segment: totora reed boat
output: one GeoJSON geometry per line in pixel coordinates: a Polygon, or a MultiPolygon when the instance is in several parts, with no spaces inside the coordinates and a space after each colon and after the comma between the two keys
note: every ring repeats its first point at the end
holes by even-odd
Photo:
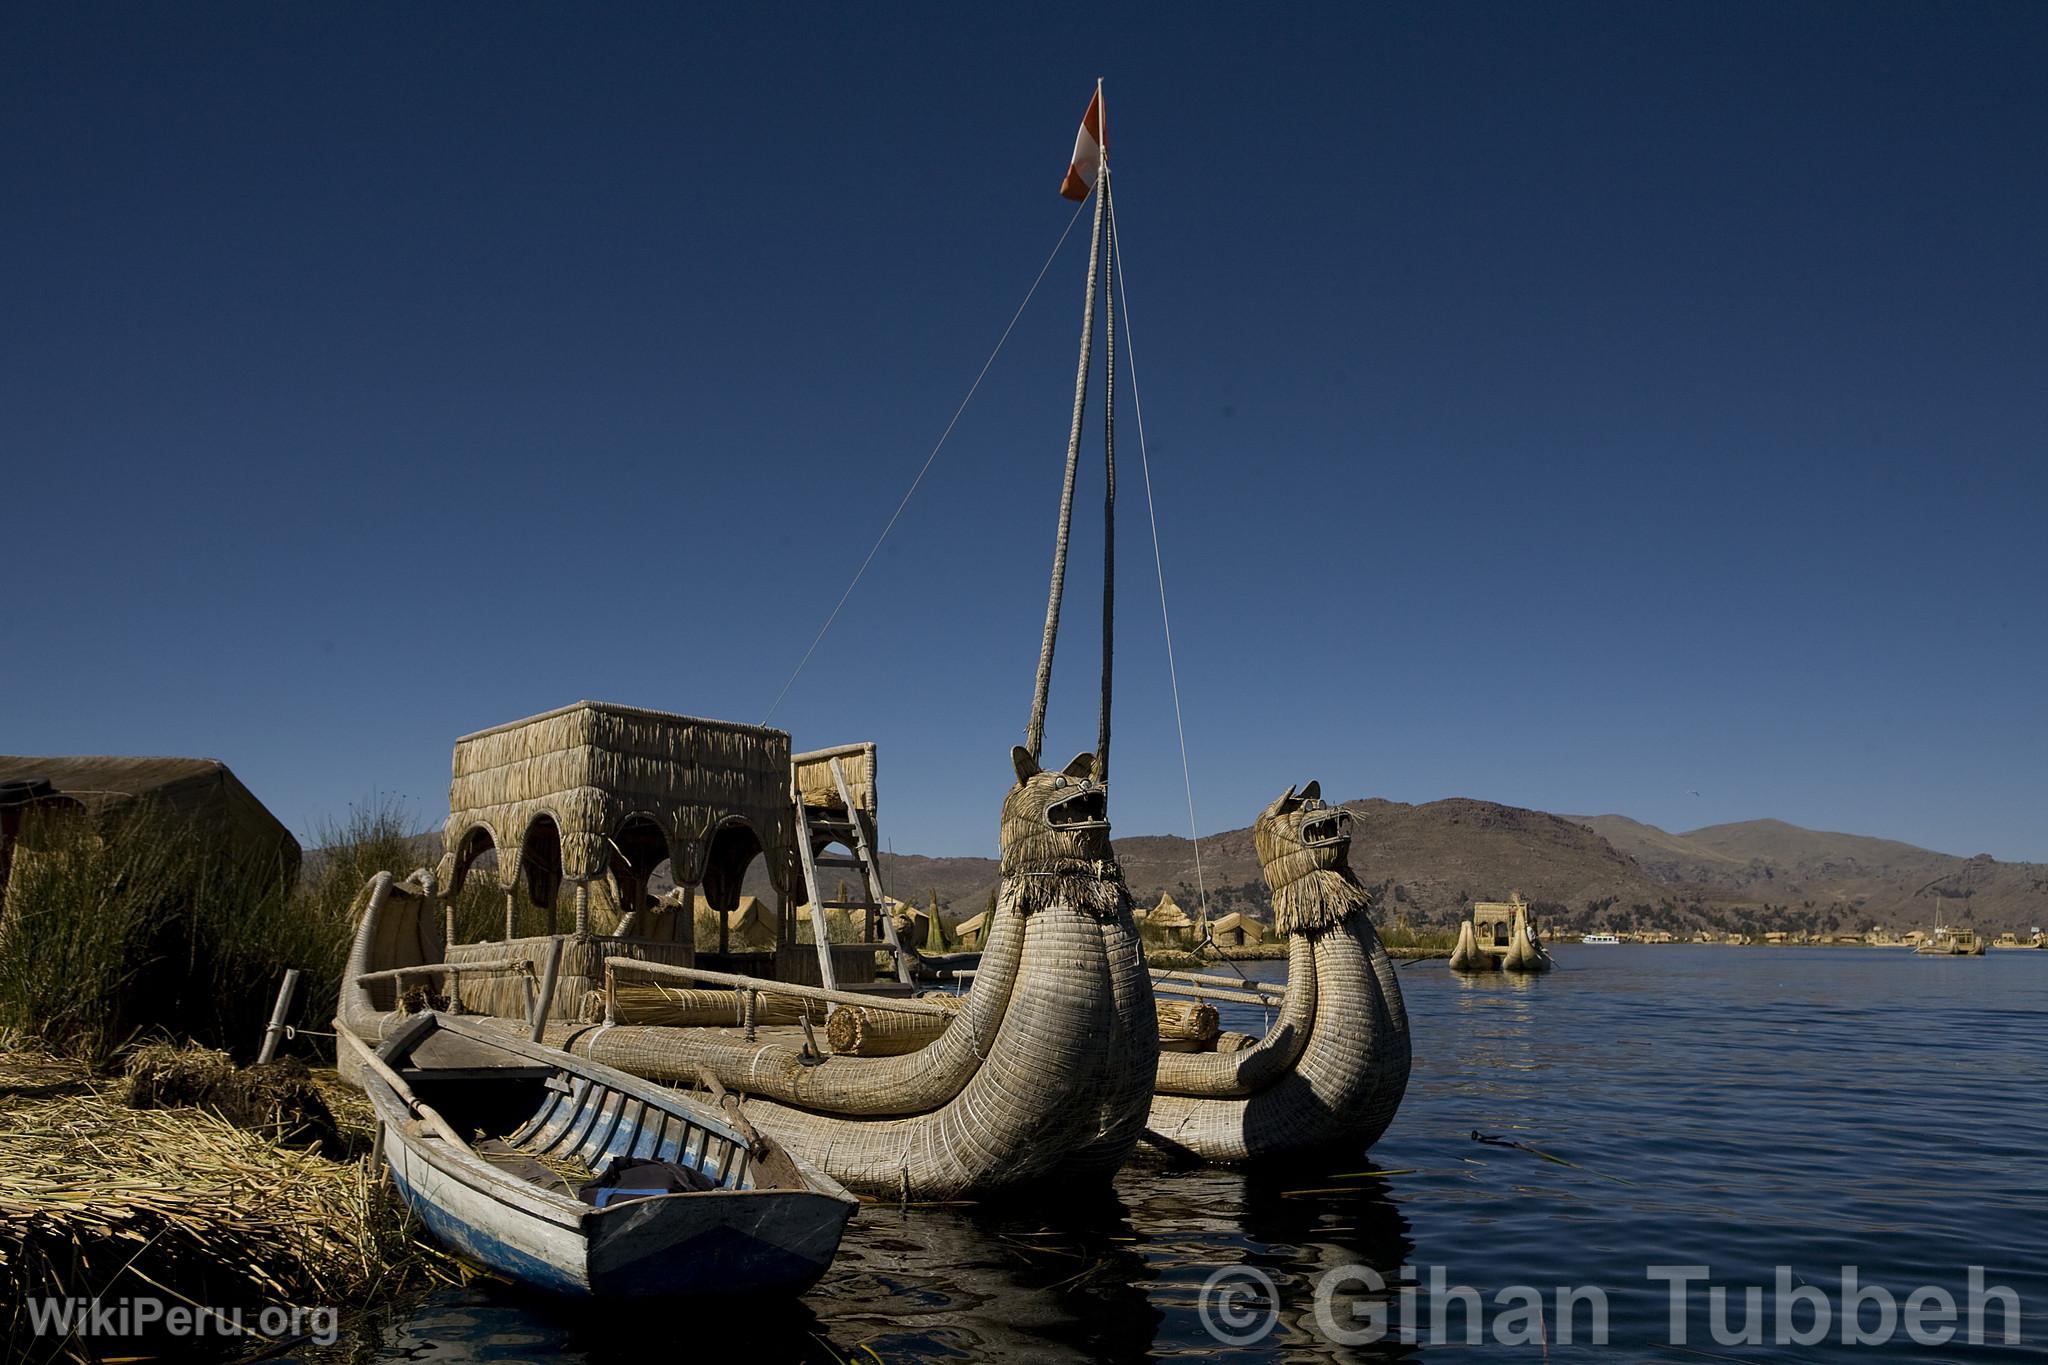
{"type": "Polygon", "coordinates": [[[1495,971],[1530,973],[1549,971],[1555,963],[1537,935],[1527,904],[1517,894],[1508,902],[1474,902],[1472,916],[1461,925],[1458,940],[1448,964],[1452,971],[1471,973],[1495,971]]]}
{"type": "Polygon", "coordinates": [[[1235,995],[1219,988],[1240,983],[1277,1004],[1279,1015],[1262,1039],[1225,1037],[1228,1051],[1162,1052],[1145,1140],[1165,1152],[1219,1162],[1246,1162],[1323,1151],[1363,1152],[1381,1137],[1405,1093],[1412,1060],[1408,1021],[1394,966],[1370,922],[1368,895],[1349,866],[1351,813],[1323,804],[1318,783],[1290,790],[1260,814],[1253,836],[1274,904],[1276,928],[1288,938],[1289,974],[1285,990],[1187,973],[1159,973],[1154,988],[1183,994],[1235,995]]]}

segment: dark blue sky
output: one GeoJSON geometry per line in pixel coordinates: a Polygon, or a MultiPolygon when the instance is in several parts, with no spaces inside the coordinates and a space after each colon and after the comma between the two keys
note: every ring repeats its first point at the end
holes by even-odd
{"type": "MultiPolygon", "coordinates": [[[[454,736],[584,696],[759,721],[927,452],[1069,216],[1055,190],[1093,77],[1106,76],[1120,215],[1202,828],[1243,824],[1289,781],[1413,801],[1460,794],[1684,827],[1766,815],[1998,857],[2048,859],[2043,443],[2048,427],[2047,5],[1710,3],[1079,9],[1018,15],[958,7],[10,5],[0,17],[0,497],[8,562],[0,611],[0,750],[217,755],[302,832],[381,791],[439,822],[454,736]]],[[[903,851],[987,852],[1027,710],[1067,419],[1085,242],[1077,231],[883,553],[776,717],[802,748],[868,737],[883,743],[887,838],[903,851]]],[[[1186,829],[1132,422],[1124,422],[1116,820],[1125,834],[1186,829]]],[[[1089,465],[1048,753],[1092,746],[1099,510],[1089,465]]]]}

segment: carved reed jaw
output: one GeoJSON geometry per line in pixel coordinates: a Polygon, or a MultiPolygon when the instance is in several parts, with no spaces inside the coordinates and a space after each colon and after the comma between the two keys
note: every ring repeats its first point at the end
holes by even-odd
{"type": "Polygon", "coordinates": [[[1322,802],[1319,782],[1312,781],[1298,791],[1292,787],[1261,813],[1253,828],[1255,845],[1272,898],[1276,928],[1283,933],[1317,934],[1340,925],[1349,915],[1366,913],[1370,897],[1350,868],[1351,813],[1322,802]]]}
{"type": "Polygon", "coordinates": [[[1011,753],[1018,780],[1004,799],[1000,836],[1003,895],[1015,898],[1024,912],[1061,902],[1102,915],[1113,915],[1128,908],[1128,893],[1110,847],[1106,787],[1093,779],[1094,756],[1083,753],[1058,772],[1045,772],[1027,750],[1017,745],[1011,753]]]}

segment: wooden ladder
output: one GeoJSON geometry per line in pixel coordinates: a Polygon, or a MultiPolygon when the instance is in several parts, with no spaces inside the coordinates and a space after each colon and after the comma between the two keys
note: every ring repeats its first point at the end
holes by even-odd
{"type": "Polygon", "coordinates": [[[810,908],[822,982],[825,989],[839,989],[832,957],[827,910],[861,910],[866,941],[840,946],[892,953],[899,983],[911,984],[914,955],[901,945],[892,916],[885,911],[878,867],[838,758],[828,760],[837,790],[845,810],[845,818],[813,817],[799,792],[793,791],[798,836],[797,845],[810,908]],[[826,900],[819,877],[821,867],[859,871],[860,899],[826,900]],[[819,840],[842,843],[853,850],[852,856],[821,856],[815,851],[819,840]]]}

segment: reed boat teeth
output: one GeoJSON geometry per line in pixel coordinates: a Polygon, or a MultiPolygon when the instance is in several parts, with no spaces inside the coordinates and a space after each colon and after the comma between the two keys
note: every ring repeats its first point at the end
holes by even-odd
{"type": "Polygon", "coordinates": [[[1105,789],[1090,787],[1055,801],[1046,810],[1047,823],[1059,829],[1108,829],[1106,793],[1105,789]]]}

